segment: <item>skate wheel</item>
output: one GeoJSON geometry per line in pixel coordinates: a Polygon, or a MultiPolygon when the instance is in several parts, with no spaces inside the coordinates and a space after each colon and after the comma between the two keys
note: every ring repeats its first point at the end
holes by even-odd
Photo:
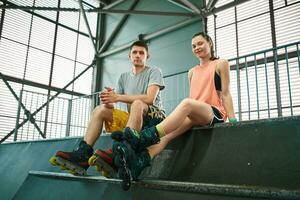
{"type": "Polygon", "coordinates": [[[49,161],[53,166],[54,166],[58,165],[56,163],[56,157],[54,156],[50,158],[49,161]]]}
{"type": "Polygon", "coordinates": [[[93,166],[97,158],[97,156],[93,155],[89,158],[88,162],[90,166],[93,166]]]}
{"type": "Polygon", "coordinates": [[[130,179],[125,179],[127,180],[123,180],[121,184],[123,190],[126,191],[130,189],[131,183],[130,179]]]}

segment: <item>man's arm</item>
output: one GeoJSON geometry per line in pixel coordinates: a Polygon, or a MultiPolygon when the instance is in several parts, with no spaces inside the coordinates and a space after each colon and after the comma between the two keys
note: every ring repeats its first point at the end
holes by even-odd
{"type": "Polygon", "coordinates": [[[154,102],[157,96],[160,89],[158,85],[150,85],[147,90],[147,93],[143,95],[134,95],[118,94],[113,91],[107,91],[100,94],[100,96],[102,103],[106,104],[120,102],[132,104],[131,103],[136,100],[140,100],[149,105],[152,105],[154,102]]]}
{"type": "Polygon", "coordinates": [[[227,60],[224,60],[220,59],[217,64],[218,69],[220,74],[221,80],[222,91],[221,92],[221,98],[226,112],[229,119],[231,118],[235,118],[235,114],[234,113],[232,97],[230,91],[229,84],[230,86],[230,77],[229,64],[227,60]]]}

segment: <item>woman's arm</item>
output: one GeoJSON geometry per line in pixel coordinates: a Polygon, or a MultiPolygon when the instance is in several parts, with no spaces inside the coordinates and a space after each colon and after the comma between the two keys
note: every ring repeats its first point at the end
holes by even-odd
{"type": "Polygon", "coordinates": [[[228,61],[223,59],[219,59],[217,65],[217,71],[218,71],[221,78],[221,87],[222,85],[221,97],[225,110],[229,119],[234,118],[235,118],[234,110],[233,105],[232,97],[230,91],[230,67],[228,61]]]}
{"type": "Polygon", "coordinates": [[[189,85],[191,82],[193,71],[194,68],[192,68],[188,71],[188,75],[189,85]]]}

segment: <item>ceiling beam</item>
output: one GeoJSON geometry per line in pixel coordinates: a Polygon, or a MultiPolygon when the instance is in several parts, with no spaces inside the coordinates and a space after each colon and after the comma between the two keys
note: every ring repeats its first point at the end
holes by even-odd
{"type": "Polygon", "coordinates": [[[93,39],[93,35],[92,35],[91,31],[86,15],[85,11],[83,7],[82,0],[78,0],[79,6],[84,20],[86,27],[88,31],[89,37],[92,43],[94,49],[94,53],[96,56],[97,52],[96,45],[93,39]]]}
{"type": "Polygon", "coordinates": [[[109,4],[102,9],[109,9],[118,5],[119,4],[124,2],[126,0],[119,0],[117,1],[116,1],[112,3],[109,4]]]}
{"type": "MultiPolygon", "coordinates": [[[[103,51],[107,50],[107,49],[111,44],[112,42],[118,34],[128,19],[129,15],[127,14],[122,17],[122,18],[116,26],[112,32],[109,37],[104,43],[101,47],[99,51],[97,52],[101,54],[103,51]]],[[[137,5],[139,1],[140,0],[134,0],[133,2],[128,9],[129,10],[134,10],[137,5]]]]}
{"type": "Polygon", "coordinates": [[[204,16],[208,16],[212,14],[216,14],[218,12],[225,10],[229,8],[234,7],[241,4],[246,2],[251,0],[240,0],[238,1],[234,1],[219,7],[211,9],[212,10],[205,10],[203,13],[204,16]]]}
{"type": "Polygon", "coordinates": [[[101,0],[97,0],[101,3],[99,4],[104,4],[102,5],[107,6],[109,3],[107,1],[101,0]]]}
{"type": "Polygon", "coordinates": [[[196,6],[188,0],[178,0],[188,7],[194,11],[194,13],[200,14],[201,12],[201,10],[196,6]]]}
{"type": "MultiPolygon", "coordinates": [[[[174,25],[172,25],[170,26],[154,32],[143,36],[143,39],[146,40],[150,40],[157,37],[179,29],[185,26],[189,25],[193,23],[201,20],[201,18],[197,18],[199,17],[195,18],[192,18],[178,22],[174,25]]],[[[98,57],[103,58],[101,57],[106,57],[126,49],[130,47],[133,41],[131,41],[127,43],[113,49],[108,50],[102,53],[97,55],[98,57]]]]}
{"type": "MultiPolygon", "coordinates": [[[[172,12],[154,11],[145,11],[131,10],[133,11],[127,10],[121,10],[113,9],[115,10],[110,9],[100,8],[96,8],[92,9],[84,9],[85,12],[105,13],[123,14],[140,15],[152,15],[171,16],[180,16],[193,17],[198,15],[195,13],[172,12]]],[[[60,11],[75,12],[79,12],[80,10],[81,9],[73,8],[67,8],[47,7],[36,7],[26,6],[0,5],[0,9],[13,9],[28,10],[32,11],[33,10],[52,11],[60,11]]]]}
{"type": "Polygon", "coordinates": [[[219,0],[209,0],[209,2],[207,4],[206,9],[209,10],[214,9],[216,4],[218,1],[219,0]]]}
{"type": "MultiPolygon", "coordinates": [[[[197,17],[193,17],[195,18],[188,19],[171,26],[155,32],[145,35],[144,38],[145,40],[149,40],[153,38],[157,37],[163,34],[170,32],[187,25],[195,22],[199,20],[201,20],[201,18],[197,17]]],[[[240,1],[235,1],[222,6],[211,10],[210,11],[204,10],[201,11],[201,14],[197,15],[203,17],[211,15],[221,11],[238,5],[246,2],[251,0],[238,0],[240,1]]],[[[129,48],[132,42],[130,42],[123,45],[120,45],[120,46],[113,49],[108,50],[102,53],[97,55],[97,56],[101,58],[104,57],[111,55],[126,49],[129,48]]]]}
{"type": "Polygon", "coordinates": [[[125,10],[116,10],[118,9],[110,10],[112,9],[108,10],[96,8],[95,9],[91,9],[87,11],[90,12],[108,13],[125,14],[140,15],[146,15],[171,16],[180,16],[193,17],[198,15],[194,13],[192,13],[177,12],[173,12],[155,11],[150,11],[132,10],[133,11],[125,10]]]}
{"type": "Polygon", "coordinates": [[[186,10],[190,12],[193,12],[193,10],[189,8],[181,3],[180,3],[176,0],[168,0],[169,2],[177,6],[186,10]]]}

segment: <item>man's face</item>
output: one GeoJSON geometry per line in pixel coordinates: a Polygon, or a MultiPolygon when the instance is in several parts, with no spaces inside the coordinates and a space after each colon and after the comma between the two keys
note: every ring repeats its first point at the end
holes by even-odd
{"type": "Polygon", "coordinates": [[[130,52],[129,57],[132,63],[135,67],[141,67],[145,66],[147,58],[148,58],[148,53],[144,47],[138,46],[133,46],[130,52]]]}
{"type": "Polygon", "coordinates": [[[195,37],[192,40],[192,50],[195,56],[199,58],[204,58],[208,56],[210,56],[211,46],[211,45],[205,38],[200,35],[195,37]]]}

